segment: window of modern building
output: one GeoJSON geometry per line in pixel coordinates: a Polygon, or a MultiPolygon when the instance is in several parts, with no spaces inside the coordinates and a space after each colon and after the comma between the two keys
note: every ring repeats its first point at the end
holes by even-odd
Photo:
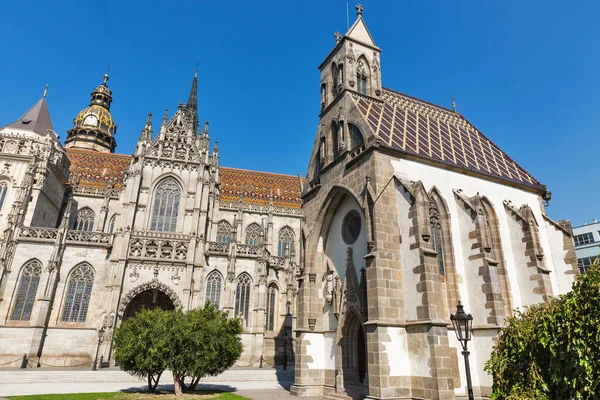
{"type": "Polygon", "coordinates": [[[34,259],[26,264],[22,271],[17,291],[16,299],[11,318],[11,320],[15,320],[28,321],[31,316],[37,290],[42,270],[42,266],[40,262],[34,259]]]}
{"type": "Polygon", "coordinates": [[[252,223],[246,228],[245,235],[245,244],[249,245],[253,245],[255,246],[259,244],[260,238],[261,228],[258,224],[254,223],[252,223]]]}
{"type": "Polygon", "coordinates": [[[590,232],[582,234],[578,235],[577,234],[574,238],[575,246],[579,246],[587,244],[594,243],[593,233],[591,232],[590,232]]]}
{"type": "Polygon", "coordinates": [[[251,279],[247,273],[243,273],[238,276],[235,297],[235,308],[234,312],[236,317],[242,318],[244,326],[248,326],[248,321],[250,301],[251,279]]]}
{"type": "Polygon", "coordinates": [[[596,256],[592,256],[594,257],[589,257],[579,258],[578,261],[579,268],[582,273],[586,273],[588,268],[591,266],[598,257],[596,256]]]}
{"type": "Polygon", "coordinates": [[[91,266],[87,264],[82,264],[74,269],[71,274],[68,281],[66,291],[65,301],[61,320],[64,322],[85,322],[90,301],[94,278],[94,272],[91,266]]]}
{"type": "Polygon", "coordinates": [[[93,231],[95,216],[95,214],[93,210],[87,207],[77,211],[74,229],[82,231],[93,231]]]}
{"type": "Polygon", "coordinates": [[[167,178],[160,183],[157,188],[154,197],[154,202],[150,230],[157,231],[173,232],[176,230],[181,190],[179,183],[174,178],[167,178]]]}
{"type": "Polygon", "coordinates": [[[222,279],[220,273],[215,270],[208,275],[206,283],[206,302],[211,302],[218,309],[220,305],[220,298],[222,283],[222,279]]]}

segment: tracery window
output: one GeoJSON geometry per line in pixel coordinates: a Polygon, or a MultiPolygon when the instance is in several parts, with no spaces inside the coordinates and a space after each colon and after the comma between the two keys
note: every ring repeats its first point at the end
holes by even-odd
{"type": "Polygon", "coordinates": [[[8,188],[8,186],[6,182],[0,182],[0,210],[1,210],[7,194],[8,188]]]}
{"type": "Polygon", "coordinates": [[[445,269],[442,236],[440,213],[435,201],[431,200],[429,203],[429,207],[430,227],[431,231],[432,245],[433,249],[437,252],[437,258],[439,269],[440,275],[445,275],[445,269]]]}
{"type": "Polygon", "coordinates": [[[154,231],[159,231],[172,232],[176,230],[181,190],[179,183],[173,178],[168,178],[164,180],[157,186],[154,198],[154,202],[151,220],[151,225],[150,229],[154,231]]]}
{"type": "Polygon", "coordinates": [[[256,223],[252,223],[246,228],[245,233],[245,244],[249,245],[253,245],[255,246],[259,244],[260,240],[261,227],[257,224],[256,223]]]}
{"type": "Polygon", "coordinates": [[[75,223],[75,230],[86,231],[92,231],[94,226],[95,214],[93,210],[87,207],[77,211],[75,223]]]}
{"type": "Polygon", "coordinates": [[[109,233],[113,233],[114,231],[116,216],[116,215],[117,214],[113,215],[109,221],[108,227],[108,231],[109,233]]]}
{"type": "Polygon", "coordinates": [[[11,320],[15,320],[28,321],[31,316],[37,290],[42,270],[42,266],[40,262],[36,260],[32,260],[22,270],[15,303],[11,317],[11,320]]]}
{"type": "Polygon", "coordinates": [[[288,225],[279,230],[278,239],[278,256],[283,258],[286,254],[286,246],[288,249],[287,255],[290,257],[294,250],[294,246],[295,236],[293,231],[288,225]]]}
{"type": "Polygon", "coordinates": [[[218,223],[217,228],[217,236],[216,241],[220,243],[230,243],[232,240],[232,227],[227,221],[223,220],[218,223]]]}
{"type": "Polygon", "coordinates": [[[206,302],[210,302],[217,308],[219,308],[220,302],[220,298],[222,283],[221,275],[216,271],[212,271],[208,276],[206,282],[206,302]]]}
{"type": "Polygon", "coordinates": [[[244,326],[248,326],[248,320],[250,301],[251,278],[247,273],[243,273],[238,276],[237,281],[235,301],[235,317],[239,317],[243,319],[244,326]]]}
{"type": "Polygon", "coordinates": [[[267,290],[267,297],[266,330],[270,331],[274,331],[275,321],[275,316],[276,310],[278,289],[275,283],[271,283],[267,290]]]}
{"type": "Polygon", "coordinates": [[[61,320],[65,322],[85,322],[91,296],[94,278],[94,272],[91,266],[87,264],[82,264],[74,269],[71,274],[67,284],[65,301],[61,320]]]}
{"type": "Polygon", "coordinates": [[[367,93],[367,68],[365,64],[364,60],[359,60],[357,66],[357,92],[366,95],[367,93]]]}

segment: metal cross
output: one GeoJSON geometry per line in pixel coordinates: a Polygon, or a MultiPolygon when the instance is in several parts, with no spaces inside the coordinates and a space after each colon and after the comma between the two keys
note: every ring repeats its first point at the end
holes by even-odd
{"type": "Polygon", "coordinates": [[[355,8],[357,11],[357,16],[361,17],[364,10],[364,9],[361,4],[357,4],[355,7],[355,8]]]}

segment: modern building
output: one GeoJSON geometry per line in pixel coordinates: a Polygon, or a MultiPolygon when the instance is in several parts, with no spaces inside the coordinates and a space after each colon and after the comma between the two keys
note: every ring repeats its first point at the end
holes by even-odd
{"type": "Polygon", "coordinates": [[[306,178],[221,167],[217,144],[211,145],[208,123],[198,126],[196,75],[187,102],[155,125],[150,114],[132,154],[115,154],[117,126],[110,112],[113,97],[107,78],[92,92],[90,104],[76,115],[63,147],[52,127],[45,96],[20,118],[0,129],[0,364],[26,355],[43,366],[89,365],[99,356],[113,366],[112,335],[116,326],[144,306],[189,309],[203,306],[207,300],[244,321],[242,364],[253,364],[263,355],[268,362],[279,363],[286,350],[295,353],[295,382],[291,392],[300,396],[346,394],[381,399],[450,399],[465,395],[466,376],[449,318],[460,300],[474,317],[471,363],[476,397],[488,395],[493,382],[482,369],[506,317],[517,307],[545,301],[549,296],[567,292],[578,271],[571,232],[545,214],[549,191],[459,113],[382,86],[382,55],[364,22],[360,5],[356,21],[345,35],[336,34],[336,43],[320,65],[320,116],[306,178]]]}
{"type": "Polygon", "coordinates": [[[584,221],[583,225],[573,228],[574,241],[576,253],[580,270],[584,273],[588,268],[600,254],[600,223],[595,218],[590,222],[584,221]]]}

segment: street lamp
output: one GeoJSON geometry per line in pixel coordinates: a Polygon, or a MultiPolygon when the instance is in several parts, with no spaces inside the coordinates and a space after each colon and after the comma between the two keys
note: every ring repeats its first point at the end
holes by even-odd
{"type": "Polygon", "coordinates": [[[464,357],[465,367],[467,380],[468,398],[470,400],[474,400],[473,394],[469,361],[469,356],[470,352],[468,350],[467,345],[471,338],[472,322],[473,318],[471,314],[466,314],[464,311],[464,307],[459,300],[457,307],[457,314],[451,314],[450,319],[452,322],[458,340],[461,344],[463,350],[462,353],[464,357]]]}
{"type": "Polygon", "coordinates": [[[286,329],[284,332],[284,359],[283,370],[287,370],[287,342],[288,334],[286,329]]]}
{"type": "MultiPolygon", "coordinates": [[[[106,327],[103,325],[98,331],[98,338],[97,349],[93,364],[92,371],[96,371],[97,369],[97,365],[99,350],[101,344],[103,340],[106,327]]],[[[102,365],[99,367],[102,368],[102,365]]]]}

